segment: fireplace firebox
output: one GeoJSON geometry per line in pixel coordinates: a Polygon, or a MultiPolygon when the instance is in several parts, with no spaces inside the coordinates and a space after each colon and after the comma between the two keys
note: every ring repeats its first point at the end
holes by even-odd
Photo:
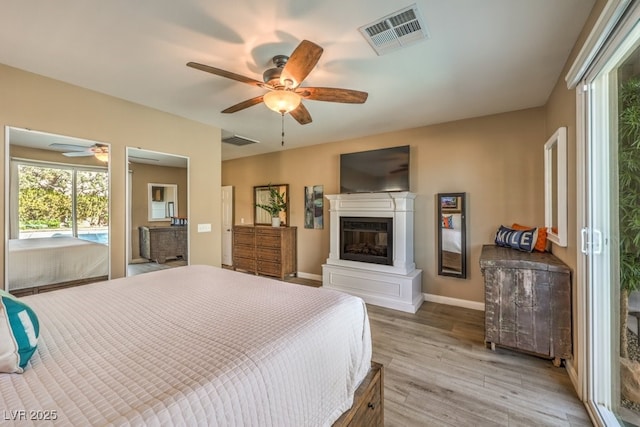
{"type": "Polygon", "coordinates": [[[341,237],[340,242],[340,259],[377,264],[389,265],[393,265],[393,218],[367,217],[348,217],[342,216],[340,219],[340,233],[341,237]]]}

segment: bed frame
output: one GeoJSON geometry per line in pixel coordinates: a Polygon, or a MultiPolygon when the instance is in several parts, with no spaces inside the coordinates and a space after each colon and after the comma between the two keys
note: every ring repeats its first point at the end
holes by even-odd
{"type": "Polygon", "coordinates": [[[108,276],[107,275],[96,277],[69,281],[33,287],[12,290],[8,291],[13,295],[17,297],[21,297],[60,289],[77,286],[84,285],[91,283],[108,280],[108,276]]]}
{"type": "Polygon", "coordinates": [[[333,425],[333,427],[378,426],[384,426],[384,390],[383,365],[373,362],[371,369],[356,391],[354,397],[354,402],[351,408],[340,417],[333,425]]]}

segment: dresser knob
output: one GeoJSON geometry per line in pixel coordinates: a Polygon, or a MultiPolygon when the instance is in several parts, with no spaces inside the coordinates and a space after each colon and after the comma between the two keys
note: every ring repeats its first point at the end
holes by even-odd
{"type": "Polygon", "coordinates": [[[367,407],[371,409],[375,409],[375,404],[371,402],[369,402],[367,406],[367,407]]]}

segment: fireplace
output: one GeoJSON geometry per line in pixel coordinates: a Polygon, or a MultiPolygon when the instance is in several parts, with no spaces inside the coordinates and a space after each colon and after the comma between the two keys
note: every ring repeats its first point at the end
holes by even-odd
{"type": "Polygon", "coordinates": [[[387,192],[383,193],[366,193],[325,195],[330,202],[330,253],[323,267],[323,287],[334,289],[362,297],[365,302],[403,311],[415,313],[423,301],[423,296],[421,288],[422,270],[417,269],[414,260],[414,240],[413,231],[415,194],[407,192],[387,192]]]}
{"type": "Polygon", "coordinates": [[[393,218],[359,217],[346,217],[340,217],[340,259],[356,261],[376,264],[393,265],[393,218]]]}

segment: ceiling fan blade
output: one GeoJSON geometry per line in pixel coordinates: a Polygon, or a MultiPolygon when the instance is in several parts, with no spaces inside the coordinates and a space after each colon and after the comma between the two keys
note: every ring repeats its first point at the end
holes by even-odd
{"type": "Polygon", "coordinates": [[[50,147],[64,150],[73,151],[85,151],[91,148],[90,146],[86,146],[73,144],[53,143],[48,145],[50,147]]]}
{"type": "Polygon", "coordinates": [[[289,113],[299,124],[304,125],[312,122],[312,120],[309,112],[301,102],[298,107],[290,112],[289,113]]]}
{"type": "Polygon", "coordinates": [[[94,154],[93,152],[89,151],[78,151],[74,152],[68,152],[62,153],[64,156],[69,157],[78,157],[93,156],[94,154]]]}
{"type": "Polygon", "coordinates": [[[234,113],[260,103],[263,102],[263,97],[262,95],[257,97],[246,100],[230,107],[222,111],[222,113],[234,113]]]}
{"type": "Polygon", "coordinates": [[[294,88],[300,85],[300,84],[307,76],[315,66],[323,52],[323,48],[307,40],[303,40],[292,53],[284,67],[280,79],[281,83],[284,84],[286,80],[291,80],[294,88]]]}
{"type": "Polygon", "coordinates": [[[314,87],[306,87],[297,89],[296,91],[299,95],[306,99],[321,101],[344,103],[355,103],[360,104],[365,102],[368,97],[368,93],[354,90],[336,88],[314,87]]]}
{"type": "Polygon", "coordinates": [[[270,87],[263,82],[244,76],[224,70],[210,66],[193,62],[188,62],[186,65],[193,68],[210,73],[216,75],[234,80],[254,86],[261,87],[270,87]]]}

